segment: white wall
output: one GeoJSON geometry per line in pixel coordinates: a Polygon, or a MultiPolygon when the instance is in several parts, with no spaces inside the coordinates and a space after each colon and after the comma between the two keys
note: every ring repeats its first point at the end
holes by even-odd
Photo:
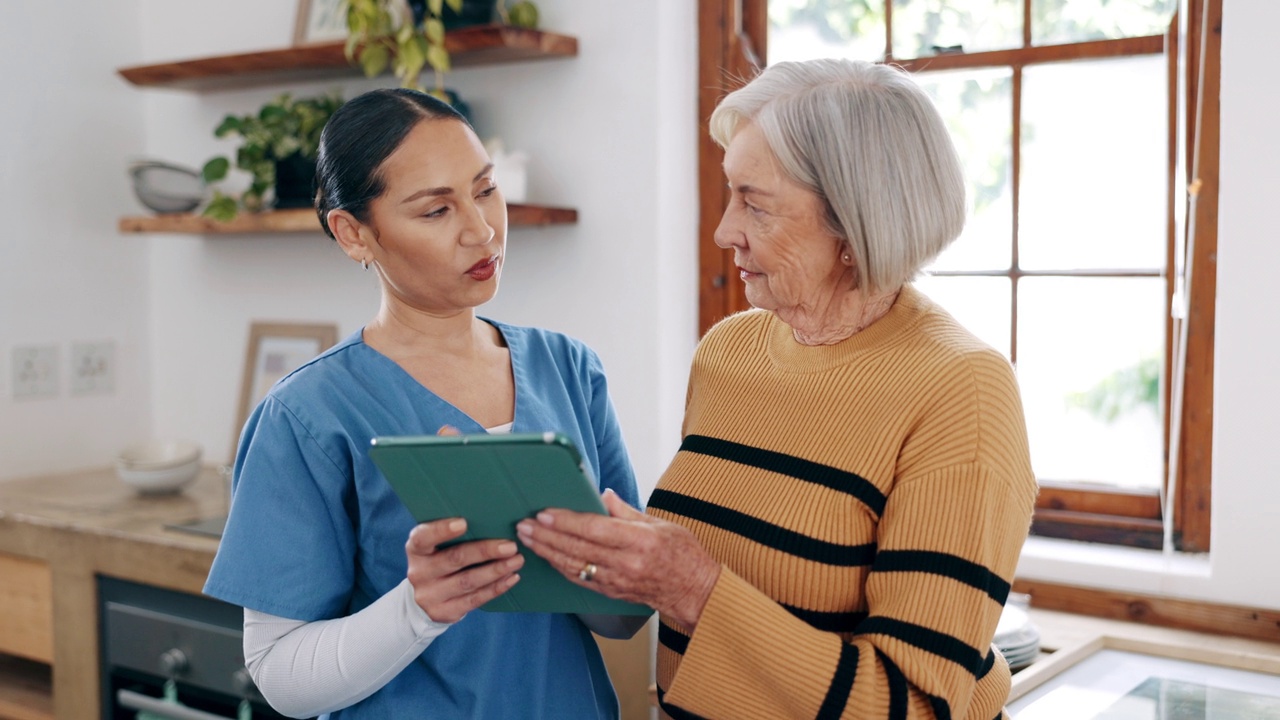
{"type": "Polygon", "coordinates": [[[1271,556],[1280,539],[1274,508],[1280,507],[1280,446],[1275,437],[1280,428],[1280,380],[1275,360],[1280,351],[1280,296],[1274,275],[1280,266],[1280,248],[1274,228],[1274,198],[1280,196],[1280,135],[1277,131],[1280,103],[1268,62],[1269,37],[1280,24],[1280,4],[1224,0],[1221,113],[1221,178],[1216,319],[1212,547],[1209,557],[1167,558],[1159,554],[1074,546],[1068,542],[1038,541],[1030,543],[1019,567],[1019,576],[1280,610],[1280,565],[1271,556]]]}
{"type": "Polygon", "coordinates": [[[145,138],[142,105],[113,70],[136,59],[139,43],[138,0],[108,0],[66,8],[63,4],[36,2],[6,3],[0,29],[0,64],[7,69],[0,87],[4,108],[0,115],[0,317],[0,478],[104,464],[118,448],[148,432],[148,257],[146,241],[121,237],[115,230],[120,211],[133,206],[126,175],[127,159],[141,148],[145,138]],[[85,342],[113,341],[117,368],[113,395],[71,396],[69,366],[71,344],[85,342]],[[33,345],[57,347],[59,387],[56,397],[14,400],[12,349],[33,345]]]}

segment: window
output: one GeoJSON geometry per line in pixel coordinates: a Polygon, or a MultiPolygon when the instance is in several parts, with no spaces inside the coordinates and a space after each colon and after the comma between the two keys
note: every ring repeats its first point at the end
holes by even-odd
{"type": "Polygon", "coordinates": [[[1156,548],[1164,541],[1165,492],[1173,502],[1173,542],[1182,550],[1207,551],[1212,393],[1213,247],[1216,243],[1216,50],[1222,0],[976,0],[701,0],[700,140],[702,328],[747,305],[732,272],[732,255],[715,247],[712,237],[725,202],[719,150],[706,136],[705,121],[721,96],[767,61],[834,56],[893,62],[917,74],[951,126],[970,183],[970,220],[962,236],[917,285],[1014,362],[1023,391],[1034,465],[1042,485],[1033,534],[1156,548]],[[1187,204],[1184,191],[1192,177],[1200,179],[1198,199],[1187,204]],[[1179,312],[1189,291],[1190,312],[1179,312]]]}

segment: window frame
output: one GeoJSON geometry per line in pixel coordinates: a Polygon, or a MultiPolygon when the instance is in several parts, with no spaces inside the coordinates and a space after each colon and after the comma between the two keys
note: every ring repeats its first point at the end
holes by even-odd
{"type": "MultiPolygon", "coordinates": [[[[1013,68],[1017,84],[1024,65],[1077,59],[1165,53],[1169,69],[1168,239],[1165,278],[1173,271],[1177,235],[1194,232],[1193,252],[1189,258],[1191,303],[1185,321],[1166,320],[1165,370],[1161,389],[1165,436],[1165,462],[1177,461],[1173,490],[1173,540],[1176,550],[1205,553],[1210,546],[1214,321],[1216,285],[1218,154],[1218,93],[1222,0],[1180,0],[1178,11],[1187,21],[1173,23],[1165,35],[1031,47],[1031,23],[1023,22],[1023,49],[951,54],[901,61],[892,58],[892,1],[886,0],[885,59],[909,70],[940,70],[1000,66],[1013,68]],[[1182,419],[1176,457],[1169,456],[1171,427],[1169,409],[1175,390],[1180,390],[1182,419]],[[1186,352],[1180,389],[1170,384],[1181,323],[1185,323],[1186,352]],[[1187,162],[1178,163],[1180,148],[1187,162]]],[[[716,247],[713,235],[730,197],[722,173],[723,152],[709,136],[707,122],[718,101],[756,72],[767,55],[767,0],[699,0],[699,124],[698,129],[700,206],[699,235],[699,332],[704,332],[723,316],[748,308],[741,284],[730,281],[735,276],[732,253],[716,247]]],[[[1078,484],[1042,481],[1031,534],[1136,547],[1161,548],[1164,534],[1160,493],[1097,489],[1078,484]]],[[[1013,124],[1013,183],[1018,182],[1019,126],[1013,124]]],[[[1024,19],[1030,17],[1031,0],[1023,0],[1024,19]]],[[[1019,93],[1014,90],[1015,117],[1020,116],[1019,93]]],[[[1175,283],[1166,282],[1170,294],[1175,283]]]]}

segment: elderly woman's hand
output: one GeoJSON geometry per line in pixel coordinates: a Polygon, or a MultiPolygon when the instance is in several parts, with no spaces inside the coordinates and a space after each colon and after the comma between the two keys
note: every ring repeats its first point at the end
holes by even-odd
{"type": "Polygon", "coordinates": [[[539,513],[536,519],[522,521],[517,527],[519,539],[572,582],[601,592],[610,597],[649,605],[691,629],[695,626],[719,576],[720,566],[686,528],[638,512],[609,489],[602,497],[610,517],[551,508],[539,513]]]}
{"type": "Polygon", "coordinates": [[[462,535],[466,529],[466,520],[456,518],[418,524],[410,533],[406,546],[408,565],[407,577],[414,588],[414,599],[433,621],[444,623],[457,622],[467,613],[510,589],[520,579],[516,572],[523,564],[523,557],[517,554],[517,544],[506,540],[483,540],[464,543],[445,548],[439,546],[462,535]]]}

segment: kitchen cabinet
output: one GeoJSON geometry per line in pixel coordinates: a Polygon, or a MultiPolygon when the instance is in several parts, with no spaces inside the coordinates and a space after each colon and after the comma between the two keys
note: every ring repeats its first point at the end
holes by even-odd
{"type": "Polygon", "coordinates": [[[225,515],[229,504],[226,480],[212,466],[179,495],[142,496],[121,482],[110,468],[0,482],[0,561],[0,592],[18,596],[14,606],[31,608],[31,624],[41,626],[38,631],[25,633],[20,645],[8,640],[9,629],[0,627],[0,636],[11,643],[0,657],[0,719],[100,718],[97,577],[105,576],[190,594],[199,594],[217,548],[216,539],[170,530],[169,525],[225,515]],[[11,588],[24,582],[39,589],[13,592],[11,588]]]}
{"type": "MultiPolygon", "coordinates": [[[[118,74],[135,86],[203,91],[250,88],[321,79],[355,79],[362,74],[346,60],[342,41],[120,68],[118,74]]],[[[485,25],[449,31],[445,42],[454,68],[576,57],[579,45],[574,37],[550,32],[497,25],[485,25]]],[[[228,224],[189,214],[122,217],[118,229],[125,233],[178,233],[208,235],[251,233],[320,232],[314,213],[305,209],[242,214],[228,224]]],[[[509,224],[516,227],[576,223],[577,213],[575,209],[523,204],[508,204],[509,224]]]]}

